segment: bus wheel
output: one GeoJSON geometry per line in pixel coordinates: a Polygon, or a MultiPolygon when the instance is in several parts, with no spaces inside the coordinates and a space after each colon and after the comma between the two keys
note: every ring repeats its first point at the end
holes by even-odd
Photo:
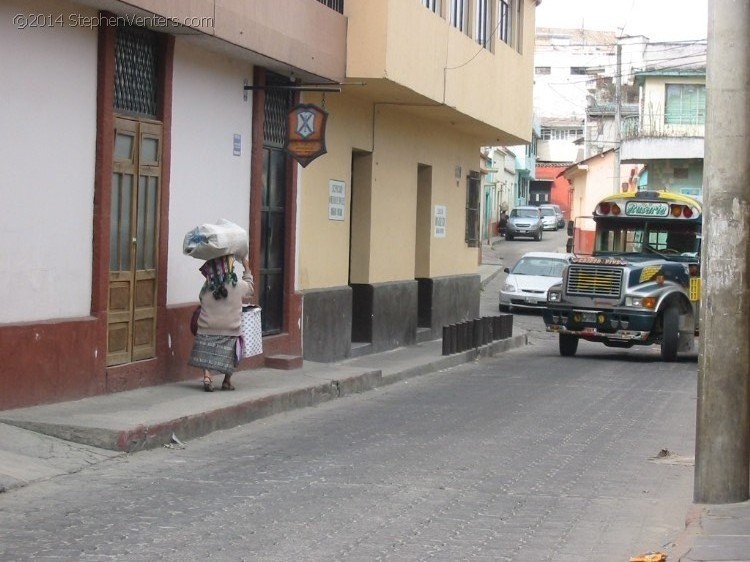
{"type": "Polygon", "coordinates": [[[566,334],[559,334],[559,349],[560,355],[566,357],[570,357],[574,356],[577,350],[579,339],[577,336],[566,334]]]}
{"type": "Polygon", "coordinates": [[[675,361],[677,355],[677,351],[679,339],[679,309],[675,306],[670,306],[663,312],[662,325],[661,357],[665,361],[670,362],[675,361]]]}

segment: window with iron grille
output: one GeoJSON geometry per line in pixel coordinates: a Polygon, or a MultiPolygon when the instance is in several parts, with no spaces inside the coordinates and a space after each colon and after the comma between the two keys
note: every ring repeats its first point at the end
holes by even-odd
{"type": "Polygon", "coordinates": [[[491,7],[490,0],[477,0],[476,11],[476,20],[475,41],[486,48],[489,48],[492,34],[491,23],[491,7]]]}
{"type": "Polygon", "coordinates": [[[511,15],[510,4],[511,0],[499,0],[498,9],[498,38],[505,43],[510,44],[512,27],[511,29],[511,15]]]}
{"type": "Polygon", "coordinates": [[[437,14],[441,14],[441,0],[421,0],[423,6],[424,6],[433,12],[437,14]]]}
{"type": "Polygon", "coordinates": [[[114,98],[114,108],[117,112],[153,117],[157,117],[157,75],[159,63],[159,43],[157,34],[144,28],[130,25],[119,25],[117,29],[115,47],[114,98]]]}
{"type": "Polygon", "coordinates": [[[339,13],[343,14],[344,4],[344,0],[316,0],[319,2],[339,13]]]}
{"type": "Polygon", "coordinates": [[[515,8],[515,16],[512,25],[514,33],[513,32],[514,37],[513,38],[515,50],[519,53],[523,53],[523,37],[522,33],[523,27],[523,0],[512,0],[515,8]]]}
{"type": "Polygon", "coordinates": [[[264,140],[265,144],[283,148],[286,143],[287,127],[287,116],[289,109],[293,104],[293,91],[282,87],[273,87],[276,86],[284,86],[289,84],[289,80],[281,76],[268,73],[266,82],[264,116],[264,140]]]}
{"type": "Polygon", "coordinates": [[[523,38],[522,34],[524,5],[522,0],[498,0],[497,32],[499,40],[503,41],[518,52],[522,53],[522,42],[523,38]]]}
{"type": "Polygon", "coordinates": [[[480,177],[478,172],[471,171],[467,179],[466,212],[466,225],[465,240],[469,247],[478,247],[479,243],[480,223],[480,177]]]}
{"type": "Polygon", "coordinates": [[[468,15],[469,11],[468,6],[468,0],[450,0],[449,20],[451,25],[462,32],[468,32],[468,15]]]}

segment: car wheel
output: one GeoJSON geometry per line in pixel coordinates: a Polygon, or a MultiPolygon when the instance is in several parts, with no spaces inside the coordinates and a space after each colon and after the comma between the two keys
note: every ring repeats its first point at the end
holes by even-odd
{"type": "Polygon", "coordinates": [[[559,334],[559,352],[561,356],[566,357],[571,357],[576,354],[579,341],[579,337],[567,334],[559,334]]]}
{"type": "Polygon", "coordinates": [[[679,309],[675,306],[670,306],[664,311],[662,321],[663,325],[662,330],[661,355],[662,359],[667,362],[672,362],[676,360],[679,340],[679,309]]]}
{"type": "Polygon", "coordinates": [[[507,239],[505,240],[512,241],[513,239],[513,235],[509,234],[506,234],[505,238],[507,239]]]}
{"type": "Polygon", "coordinates": [[[499,310],[502,312],[510,312],[510,306],[508,305],[500,304],[499,306],[499,310]]]}

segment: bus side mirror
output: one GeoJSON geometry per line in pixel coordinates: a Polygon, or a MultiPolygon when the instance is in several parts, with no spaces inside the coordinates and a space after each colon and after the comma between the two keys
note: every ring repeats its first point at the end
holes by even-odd
{"type": "Polygon", "coordinates": [[[574,241],[572,237],[567,238],[566,247],[566,252],[569,253],[573,253],[573,251],[574,241]]]}
{"type": "Polygon", "coordinates": [[[574,234],[574,222],[575,221],[572,220],[568,221],[567,230],[567,235],[572,237],[574,234]]]}

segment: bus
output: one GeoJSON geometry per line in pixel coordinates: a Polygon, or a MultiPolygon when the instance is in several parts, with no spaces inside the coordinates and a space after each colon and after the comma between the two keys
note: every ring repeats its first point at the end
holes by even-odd
{"type": "MultiPolygon", "coordinates": [[[[592,218],[595,223],[594,247],[591,255],[576,255],[564,271],[561,283],[550,289],[543,314],[546,330],[558,334],[560,355],[566,357],[575,355],[580,340],[599,342],[611,347],[629,348],[635,345],[660,345],[661,359],[674,362],[678,352],[693,351],[699,331],[700,291],[700,258],[702,235],[702,205],[698,199],[670,192],[641,191],[608,196],[597,204],[592,218]]],[[[568,234],[573,235],[572,222],[568,234]]]]}

